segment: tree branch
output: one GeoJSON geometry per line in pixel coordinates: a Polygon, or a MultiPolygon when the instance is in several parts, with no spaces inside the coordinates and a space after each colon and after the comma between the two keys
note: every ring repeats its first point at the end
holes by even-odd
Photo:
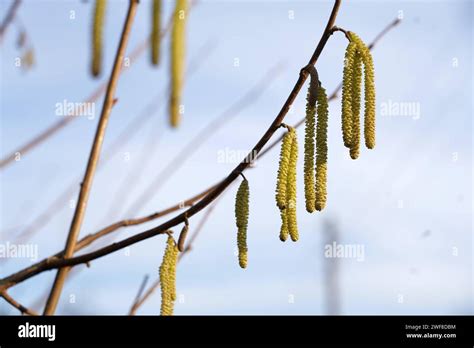
{"type": "MultiPolygon", "coordinates": [[[[94,260],[144,240],[166,232],[173,227],[183,222],[186,216],[189,218],[198,213],[212,202],[239,176],[241,172],[247,168],[251,163],[248,159],[253,158],[254,154],[258,154],[271,137],[279,128],[290,107],[302,88],[307,78],[308,74],[305,70],[301,70],[297,81],[286,101],[278,114],[266,132],[243,161],[222,181],[200,201],[181,214],[156,227],[130,237],[121,241],[99,249],[93,252],[72,258],[56,259],[51,260],[47,266],[48,269],[63,267],[68,267],[83,263],[87,263],[94,260]]],[[[334,24],[340,4],[341,0],[335,0],[335,3],[329,21],[317,47],[308,64],[314,65],[319,57],[331,34],[331,29],[334,24]]]]}
{"type": "MultiPolygon", "coordinates": [[[[166,209],[160,212],[152,214],[142,218],[137,219],[125,220],[115,223],[103,229],[98,232],[85,237],[78,242],[76,251],[90,244],[102,236],[112,232],[122,227],[131,226],[150,221],[176,211],[185,206],[190,206],[196,201],[200,199],[217,187],[217,183],[199,194],[187,200],[166,209]]],[[[56,264],[61,260],[62,252],[56,254],[33,265],[17,272],[7,277],[0,280],[0,291],[5,290],[13,286],[38,274],[48,270],[54,269],[56,264]]],[[[281,141],[281,137],[260,153],[260,158],[277,145],[281,141]]],[[[396,19],[380,33],[386,34],[389,29],[393,27],[400,22],[396,19]]],[[[340,85],[332,92],[330,99],[335,100],[341,87],[340,85]]],[[[376,40],[380,39],[383,35],[379,34],[373,42],[368,46],[371,48],[375,47],[376,40]]],[[[300,126],[304,123],[304,118],[292,126],[296,128],[300,126]]]]}
{"type": "MultiPolygon", "coordinates": [[[[125,52],[139,0],[130,0],[129,6],[119,45],[117,51],[105,98],[103,104],[102,111],[94,139],[84,177],[82,182],[78,200],[65,247],[64,258],[68,258],[72,256],[76,246],[77,238],[79,234],[85,214],[89,196],[92,186],[94,177],[106,131],[109,119],[114,102],[116,88],[122,67],[125,52]]],[[[60,268],[57,274],[49,297],[44,312],[45,316],[54,314],[69,268],[60,268]]]]}
{"type": "Polygon", "coordinates": [[[3,298],[10,304],[17,309],[23,314],[25,314],[33,316],[37,316],[39,314],[34,311],[22,305],[15,300],[9,295],[8,295],[6,291],[4,291],[0,293],[0,296],[3,298]]]}

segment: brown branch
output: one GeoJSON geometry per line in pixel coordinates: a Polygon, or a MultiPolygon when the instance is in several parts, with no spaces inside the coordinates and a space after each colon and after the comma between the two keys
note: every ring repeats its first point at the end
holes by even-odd
{"type": "MultiPolygon", "coordinates": [[[[154,228],[145,231],[87,254],[71,258],[51,259],[45,267],[49,269],[74,266],[75,265],[89,262],[142,241],[167,232],[171,228],[183,222],[186,216],[189,218],[198,213],[216,199],[240,174],[244,170],[249,166],[251,161],[247,160],[253,157],[254,154],[258,154],[265,144],[269,141],[271,137],[279,128],[290,107],[302,88],[307,78],[308,74],[305,70],[301,70],[297,81],[282,108],[268,129],[244,160],[222,181],[200,201],[181,214],[154,228]]],[[[326,28],[308,64],[315,64],[330,36],[331,29],[334,24],[340,4],[341,0],[336,0],[326,28]]]]}
{"type": "MultiPolygon", "coordinates": [[[[104,139],[107,126],[114,102],[116,89],[122,66],[126,48],[137,8],[138,0],[130,0],[128,11],[121,36],[114,63],[103,104],[102,111],[94,139],[84,177],[82,182],[78,200],[66,243],[64,255],[65,259],[72,256],[76,246],[77,238],[79,234],[85,214],[89,196],[104,139]]],[[[54,314],[69,268],[60,268],[57,273],[53,286],[44,311],[45,316],[54,314]]]]}
{"type": "MultiPolygon", "coordinates": [[[[74,120],[79,118],[73,113],[56,122],[21,146],[10,153],[0,160],[0,170],[11,164],[15,161],[16,154],[18,153],[22,156],[47,140],[74,120]]],[[[143,54],[149,46],[150,41],[149,37],[140,43],[129,55],[129,62],[130,66],[135,62],[137,58],[143,54]]],[[[105,82],[96,89],[84,102],[87,103],[92,103],[98,100],[106,90],[107,86],[107,82],[105,82]]],[[[166,24],[161,33],[161,38],[163,38],[169,31],[171,27],[173,16],[170,16],[166,24]]],[[[197,2],[197,1],[192,1],[189,9],[190,11],[197,2]]]]}
{"type": "MultiPolygon", "coordinates": [[[[184,256],[185,255],[192,250],[192,246],[195,240],[199,234],[202,230],[205,224],[208,220],[216,205],[218,201],[221,196],[212,204],[208,207],[200,221],[199,224],[192,235],[189,239],[183,251],[179,254],[178,261],[179,263],[184,256]]],[[[138,308],[142,306],[147,299],[153,294],[160,285],[160,280],[158,277],[152,285],[149,288],[144,294],[142,289],[141,293],[144,295],[137,296],[132,305],[129,311],[129,315],[135,315],[138,308]]]]}
{"type": "Polygon", "coordinates": [[[21,0],[14,0],[9,9],[3,21],[0,26],[0,42],[2,41],[8,27],[13,21],[15,17],[17,11],[21,3],[21,0]]]}
{"type": "MultiPolygon", "coordinates": [[[[179,204],[177,204],[158,213],[155,213],[143,218],[130,220],[125,220],[111,225],[96,233],[83,238],[77,245],[78,246],[84,247],[90,244],[95,240],[102,236],[112,232],[121,227],[129,226],[153,220],[154,217],[160,217],[178,210],[184,206],[189,206],[199,199],[200,199],[213,190],[218,184],[218,183],[199,194],[179,204]]],[[[55,263],[59,262],[62,254],[58,253],[31,266],[17,272],[0,280],[0,291],[7,289],[42,272],[56,268],[54,267],[55,263]]],[[[281,138],[280,138],[268,146],[265,150],[260,153],[260,158],[273,148],[280,142],[281,138]]],[[[337,98],[337,93],[340,88],[340,86],[335,89],[330,98],[333,100],[337,98]]],[[[294,125],[295,128],[301,126],[304,122],[304,118],[294,125]]],[[[391,24],[381,32],[385,33],[389,31],[385,30],[394,26],[391,24]]],[[[374,47],[374,42],[368,46],[372,48],[374,47]]],[[[379,38],[380,34],[376,37],[379,38]]]]}
{"type": "Polygon", "coordinates": [[[15,300],[5,291],[4,291],[0,293],[0,296],[3,298],[10,304],[17,309],[23,314],[25,314],[33,316],[37,316],[39,314],[34,311],[22,305],[15,300]]]}

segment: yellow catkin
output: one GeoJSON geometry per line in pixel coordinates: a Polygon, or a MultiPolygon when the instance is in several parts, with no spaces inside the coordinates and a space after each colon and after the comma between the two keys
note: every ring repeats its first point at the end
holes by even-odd
{"type": "Polygon", "coordinates": [[[168,236],[166,248],[164,254],[162,263],[159,270],[159,274],[161,287],[161,315],[165,316],[169,315],[173,315],[174,303],[176,299],[176,268],[178,252],[178,249],[172,237],[168,236]]]}
{"type": "Polygon", "coordinates": [[[249,213],[249,186],[248,182],[245,178],[241,183],[239,187],[236,195],[235,210],[236,224],[238,229],[237,238],[238,252],[239,264],[241,268],[247,268],[247,232],[249,213]]]}
{"type": "Polygon", "coordinates": [[[351,32],[350,35],[351,39],[356,43],[358,51],[361,55],[362,60],[364,67],[364,96],[365,100],[364,111],[364,134],[366,147],[372,150],[375,146],[375,120],[376,116],[375,112],[376,98],[375,87],[374,68],[372,56],[370,50],[360,38],[356,34],[351,32]]]}
{"type": "Polygon", "coordinates": [[[317,119],[316,142],[316,199],[315,204],[316,210],[321,211],[325,207],[327,199],[327,166],[328,146],[327,141],[328,119],[328,99],[326,91],[323,87],[318,88],[317,101],[317,119]]]}
{"type": "Polygon", "coordinates": [[[297,140],[296,131],[292,128],[290,132],[293,134],[293,139],[292,143],[290,160],[287,181],[287,202],[286,206],[287,214],[288,231],[290,236],[293,241],[297,241],[299,237],[298,233],[297,222],[297,211],[296,207],[297,191],[297,168],[298,148],[298,144],[297,140]]]}
{"type": "Polygon", "coordinates": [[[353,65],[353,70],[351,90],[352,112],[352,135],[351,140],[350,155],[352,159],[357,159],[359,155],[360,141],[360,105],[361,95],[362,73],[362,59],[358,46],[358,50],[355,55],[353,65]]]}
{"type": "Polygon", "coordinates": [[[288,172],[291,154],[291,150],[293,138],[293,134],[289,131],[283,137],[281,149],[280,154],[279,166],[277,178],[276,195],[276,204],[280,210],[285,208],[286,202],[286,192],[288,172]]]}
{"type": "Polygon", "coordinates": [[[93,26],[92,35],[92,57],[91,72],[94,77],[99,76],[101,72],[102,62],[102,56],[103,34],[104,20],[106,8],[106,0],[96,0],[94,10],[93,26]]]}
{"type": "Polygon", "coordinates": [[[356,50],[356,43],[350,41],[346,49],[343,73],[342,98],[342,130],[344,146],[351,148],[352,132],[352,83],[353,75],[354,61],[356,50]]]}
{"type": "Polygon", "coordinates": [[[171,38],[171,80],[170,111],[170,123],[172,127],[177,127],[181,121],[180,108],[181,98],[184,75],[185,53],[185,26],[187,14],[187,0],[176,0],[176,5],[174,11],[171,38]]]}
{"type": "Polygon", "coordinates": [[[158,65],[160,58],[160,50],[161,38],[160,34],[161,26],[161,0],[153,0],[152,5],[152,30],[150,39],[151,41],[151,61],[153,65],[158,65]]]}
{"type": "Polygon", "coordinates": [[[315,193],[314,170],[315,135],[316,94],[318,87],[318,81],[315,82],[313,76],[311,76],[311,83],[308,89],[306,109],[305,128],[304,158],[304,178],[305,198],[306,210],[311,214],[315,209],[315,193]]]}

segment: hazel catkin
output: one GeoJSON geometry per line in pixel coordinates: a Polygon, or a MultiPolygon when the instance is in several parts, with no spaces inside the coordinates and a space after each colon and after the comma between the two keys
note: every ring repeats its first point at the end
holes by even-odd
{"type": "Polygon", "coordinates": [[[315,209],[315,192],[314,169],[315,138],[315,125],[316,101],[318,85],[317,77],[313,73],[311,76],[311,82],[308,89],[306,106],[305,129],[304,158],[304,178],[305,200],[306,208],[307,212],[312,213],[315,209]]]}
{"type": "Polygon", "coordinates": [[[316,141],[316,195],[315,206],[316,210],[321,211],[325,207],[327,199],[327,164],[328,148],[327,141],[328,119],[328,98],[325,90],[321,85],[318,90],[317,99],[317,118],[316,141]]]}
{"type": "Polygon", "coordinates": [[[161,27],[161,0],[153,0],[152,5],[152,29],[150,38],[151,42],[151,61],[153,65],[159,65],[160,55],[161,35],[160,31],[161,27]]]}
{"type": "Polygon", "coordinates": [[[94,10],[93,22],[92,37],[92,55],[91,72],[94,77],[96,77],[100,75],[102,68],[102,57],[103,35],[104,20],[105,16],[106,6],[106,0],[96,0],[94,10]]]}
{"type": "Polygon", "coordinates": [[[177,127],[180,122],[180,105],[184,75],[185,53],[185,26],[187,14],[187,0],[176,0],[176,5],[174,11],[171,38],[171,80],[170,111],[170,123],[172,127],[177,127]]]}
{"type": "Polygon", "coordinates": [[[352,122],[352,131],[350,151],[350,155],[352,159],[357,159],[359,155],[360,139],[360,104],[361,94],[362,72],[362,58],[358,48],[354,58],[353,67],[351,90],[351,94],[352,122]]]}
{"type": "Polygon", "coordinates": [[[287,190],[286,194],[287,196],[286,205],[287,215],[288,231],[292,241],[297,241],[299,237],[297,225],[296,203],[297,195],[297,168],[298,148],[298,144],[297,140],[296,131],[292,128],[290,132],[293,133],[293,137],[289,167],[287,181],[287,190]]]}
{"type": "Polygon", "coordinates": [[[236,224],[238,229],[237,238],[238,252],[239,264],[241,268],[247,268],[247,232],[249,213],[249,186],[248,182],[245,178],[241,183],[239,187],[236,195],[235,210],[236,224]]]}
{"type": "Polygon", "coordinates": [[[168,235],[167,243],[162,262],[159,271],[159,275],[161,287],[161,315],[166,316],[173,315],[174,303],[176,299],[176,269],[178,249],[172,236],[168,235]]]}
{"type": "Polygon", "coordinates": [[[292,144],[293,139],[293,135],[289,130],[283,137],[281,149],[280,154],[279,166],[277,178],[276,195],[276,203],[279,209],[284,209],[286,205],[286,199],[287,181],[289,165],[290,161],[292,144]]]}
{"type": "Polygon", "coordinates": [[[356,33],[348,32],[351,39],[357,46],[357,50],[361,56],[364,67],[364,96],[365,100],[364,109],[364,134],[366,147],[372,150],[375,146],[375,102],[376,104],[375,88],[374,67],[371,53],[369,49],[356,33]]]}
{"type": "Polygon", "coordinates": [[[354,68],[354,62],[356,50],[356,42],[350,41],[346,49],[343,73],[342,96],[342,130],[344,146],[351,148],[352,132],[352,84],[354,68]]]}

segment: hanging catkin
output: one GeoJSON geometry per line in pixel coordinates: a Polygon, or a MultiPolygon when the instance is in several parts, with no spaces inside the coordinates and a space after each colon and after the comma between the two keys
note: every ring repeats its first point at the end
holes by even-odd
{"type": "Polygon", "coordinates": [[[360,106],[361,94],[362,72],[362,58],[358,48],[358,49],[355,55],[353,63],[353,68],[351,89],[352,115],[352,134],[350,151],[350,155],[352,159],[357,159],[359,155],[360,139],[360,106]]]}
{"type": "Polygon", "coordinates": [[[176,266],[178,253],[178,249],[172,237],[168,235],[167,243],[163,258],[163,260],[159,270],[159,274],[161,287],[161,315],[173,315],[174,302],[176,299],[176,266]]]}
{"type": "Polygon", "coordinates": [[[290,160],[287,181],[287,202],[286,206],[287,214],[288,231],[290,236],[293,241],[297,241],[299,237],[298,235],[296,207],[297,191],[297,168],[298,148],[298,144],[297,139],[296,132],[293,127],[290,132],[293,134],[293,139],[292,143],[290,160]]]}
{"type": "Polygon", "coordinates": [[[343,73],[342,98],[342,130],[344,146],[350,149],[352,138],[352,85],[355,54],[356,52],[356,42],[350,41],[346,49],[343,73]]]}
{"type": "Polygon", "coordinates": [[[153,0],[152,7],[152,30],[150,39],[151,41],[151,61],[153,65],[158,65],[160,58],[160,50],[161,38],[160,34],[161,24],[161,0],[153,0]]]}
{"type": "Polygon", "coordinates": [[[287,181],[289,165],[290,161],[293,136],[292,132],[288,131],[283,137],[280,155],[278,174],[277,178],[276,195],[276,203],[279,209],[284,209],[286,204],[286,199],[287,181]]]}
{"type": "Polygon", "coordinates": [[[317,119],[316,142],[316,199],[315,204],[316,210],[320,211],[325,208],[327,197],[327,159],[328,149],[327,140],[328,118],[328,98],[325,90],[321,85],[318,89],[317,98],[317,119]]]}
{"type": "Polygon", "coordinates": [[[174,10],[171,40],[171,80],[170,113],[170,123],[172,127],[177,127],[180,122],[180,107],[182,88],[184,75],[185,53],[185,27],[187,12],[187,0],[176,0],[176,5],[174,10]]]}
{"type": "Polygon", "coordinates": [[[235,210],[236,224],[238,229],[237,238],[238,252],[239,264],[241,268],[247,268],[247,232],[249,213],[249,186],[248,182],[245,178],[241,183],[239,187],[236,195],[235,210]]]}
{"type": "Polygon", "coordinates": [[[304,159],[304,178],[305,198],[306,210],[311,214],[315,209],[315,192],[314,169],[315,138],[315,125],[316,103],[317,93],[319,81],[314,66],[310,66],[310,72],[311,80],[308,88],[306,108],[305,127],[304,159]]]}
{"type": "Polygon", "coordinates": [[[106,8],[106,0],[96,0],[94,10],[93,26],[92,35],[92,57],[91,72],[94,77],[96,77],[100,75],[102,68],[102,56],[103,34],[104,20],[106,8]]]}
{"type": "Polygon", "coordinates": [[[369,49],[356,33],[351,32],[347,32],[352,42],[356,44],[357,48],[364,66],[364,96],[365,100],[364,111],[364,134],[366,147],[372,150],[375,146],[375,103],[376,99],[375,94],[375,88],[374,69],[373,60],[369,49]]]}
{"type": "MultiPolygon", "coordinates": [[[[295,182],[295,186],[289,185],[289,181],[296,176],[296,168],[293,170],[296,165],[296,161],[293,144],[296,139],[296,133],[293,127],[288,127],[288,132],[284,135],[281,148],[279,166],[277,178],[276,201],[278,207],[280,211],[282,223],[280,231],[280,240],[285,242],[290,232],[290,223],[296,223],[296,211],[293,216],[291,211],[289,205],[296,207],[291,199],[292,195],[291,191],[295,189],[294,197],[296,200],[296,179],[295,182]]],[[[297,155],[297,144],[296,146],[296,157],[297,155]]],[[[295,228],[291,227],[294,232],[295,228]]]]}

